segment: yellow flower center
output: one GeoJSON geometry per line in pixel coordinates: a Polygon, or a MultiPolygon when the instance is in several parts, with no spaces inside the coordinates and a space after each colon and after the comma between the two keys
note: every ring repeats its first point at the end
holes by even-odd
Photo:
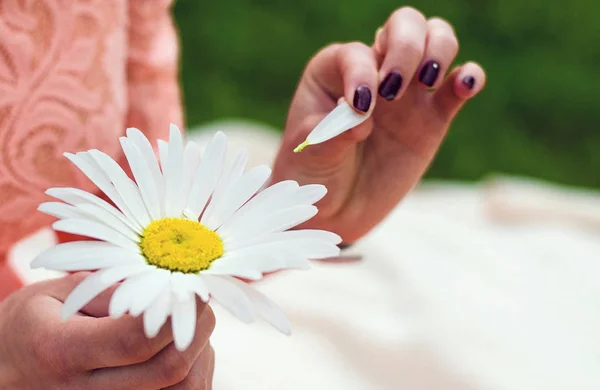
{"type": "Polygon", "coordinates": [[[142,239],[139,244],[140,248],[148,263],[164,269],[189,273],[195,273],[208,268],[211,262],[223,255],[224,251],[223,243],[218,234],[198,222],[180,218],[165,218],[151,222],[144,230],[142,239]]]}

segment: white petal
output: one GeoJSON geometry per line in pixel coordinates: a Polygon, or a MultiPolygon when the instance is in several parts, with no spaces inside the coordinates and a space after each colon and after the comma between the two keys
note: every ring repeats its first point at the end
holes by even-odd
{"type": "Polygon", "coordinates": [[[149,307],[157,297],[158,295],[168,283],[170,279],[170,271],[162,269],[156,269],[141,279],[137,285],[138,292],[136,292],[134,300],[130,309],[130,314],[135,317],[139,315],[149,307]]]}
{"type": "Polygon", "coordinates": [[[168,151],[169,145],[166,141],[159,139],[157,142],[159,151],[160,163],[163,176],[163,179],[166,172],[167,167],[168,155],[168,151]]]}
{"type": "Polygon", "coordinates": [[[292,204],[297,205],[311,205],[319,201],[327,194],[327,189],[324,185],[314,184],[302,186],[297,190],[292,204]]]}
{"type": "Polygon", "coordinates": [[[318,211],[315,206],[296,206],[290,208],[276,211],[259,219],[255,219],[253,224],[248,224],[241,229],[234,232],[230,232],[222,235],[225,243],[228,249],[242,247],[247,242],[268,234],[286,230],[298,225],[314,217],[318,211]]]}
{"type": "Polygon", "coordinates": [[[162,218],[161,202],[158,185],[141,152],[135,144],[129,139],[121,136],[120,140],[122,148],[128,161],[133,175],[139,188],[140,192],[150,216],[154,220],[162,218]]]}
{"type": "Polygon", "coordinates": [[[248,154],[244,149],[240,149],[234,159],[227,164],[212,195],[212,198],[210,202],[202,216],[202,220],[205,221],[209,220],[214,217],[213,214],[221,207],[226,195],[231,187],[242,175],[248,159],[248,154]]]}
{"type": "Polygon", "coordinates": [[[256,281],[262,279],[263,274],[258,268],[251,265],[241,266],[237,263],[230,263],[224,262],[214,266],[209,269],[202,271],[202,274],[215,275],[224,275],[233,276],[250,280],[256,281]]]}
{"type": "Polygon", "coordinates": [[[203,156],[197,171],[195,177],[184,213],[186,217],[193,220],[197,220],[204,209],[208,200],[215,188],[221,174],[227,146],[227,138],[223,132],[217,132],[212,139],[203,156]]]}
{"type": "Polygon", "coordinates": [[[313,259],[319,259],[330,258],[339,256],[340,250],[336,244],[322,241],[305,239],[284,239],[284,240],[265,242],[259,244],[249,245],[241,249],[234,251],[229,251],[228,254],[232,256],[238,252],[245,253],[257,253],[274,254],[286,252],[295,254],[304,258],[313,259]]]}
{"type": "Polygon", "coordinates": [[[222,226],[216,231],[227,236],[233,235],[237,232],[245,230],[249,228],[253,225],[256,218],[261,218],[270,211],[274,210],[268,206],[278,204],[280,199],[284,199],[292,196],[299,187],[295,181],[288,180],[277,183],[267,188],[259,193],[244,205],[222,226]]]}
{"type": "Polygon", "coordinates": [[[106,241],[118,246],[131,250],[135,252],[139,252],[139,248],[135,242],[102,223],[87,220],[69,219],[56,221],[52,226],[54,230],[88,237],[106,241]]]}
{"type": "Polygon", "coordinates": [[[57,202],[46,202],[38,205],[38,211],[42,212],[60,219],[74,218],[77,219],[93,219],[83,212],[79,210],[73,206],[63,203],[57,202]]]}
{"type": "Polygon", "coordinates": [[[243,291],[229,280],[222,276],[201,274],[201,276],[206,284],[213,298],[226,309],[237,318],[244,322],[248,323],[254,321],[254,315],[251,302],[243,291]]]}
{"type": "Polygon", "coordinates": [[[275,303],[270,300],[263,294],[247,284],[233,278],[229,278],[231,282],[238,286],[249,298],[252,303],[254,311],[263,319],[282,333],[287,335],[291,335],[291,326],[290,322],[284,313],[275,303]]]}
{"type": "Polygon", "coordinates": [[[100,207],[117,218],[135,232],[141,234],[142,230],[137,223],[135,224],[121,212],[107,202],[97,196],[82,190],[75,188],[51,188],[46,191],[46,194],[53,197],[75,206],[87,203],[100,207]]]}
{"type": "Polygon", "coordinates": [[[183,141],[179,128],[173,124],[171,124],[168,150],[168,154],[165,173],[165,217],[180,217],[184,206],[183,201],[183,174],[183,141]]]}
{"type": "Polygon", "coordinates": [[[149,141],[140,130],[133,128],[129,128],[127,131],[127,136],[137,147],[141,153],[154,180],[157,184],[158,194],[161,205],[164,200],[164,179],[156,157],[154,149],[149,141]]]}
{"type": "Polygon", "coordinates": [[[346,101],[341,103],[324,118],[311,132],[304,143],[298,146],[294,151],[297,152],[301,151],[305,146],[317,144],[324,142],[348,130],[357,126],[366,120],[371,114],[361,114],[355,111],[346,101]]]}
{"type": "Polygon", "coordinates": [[[151,220],[145,207],[139,189],[135,183],[130,179],[117,162],[101,151],[94,149],[88,152],[94,159],[104,172],[110,179],[121,198],[126,205],[127,209],[132,213],[136,221],[142,226],[147,226],[151,220]]]}
{"type": "Polygon", "coordinates": [[[64,156],[68,158],[79,169],[116,205],[131,222],[139,228],[141,228],[141,226],[133,216],[132,212],[127,207],[125,203],[115,188],[110,182],[106,176],[97,166],[94,160],[86,153],[79,153],[76,155],[69,153],[64,153],[64,156]]]}
{"type": "Polygon", "coordinates": [[[188,290],[198,295],[203,302],[209,302],[209,291],[203,279],[199,275],[195,274],[187,274],[180,280],[185,283],[188,290]]]}
{"type": "Polygon", "coordinates": [[[144,313],[144,329],[147,337],[152,338],[156,336],[166,321],[171,312],[171,286],[169,280],[160,292],[157,298],[155,299],[144,313]]]}
{"type": "Polygon", "coordinates": [[[111,267],[116,265],[133,264],[145,264],[144,258],[140,255],[130,250],[119,247],[109,243],[98,241],[77,241],[57,245],[41,253],[31,264],[31,268],[43,268],[65,271],[70,271],[93,270],[111,267]]]}
{"type": "Polygon", "coordinates": [[[172,317],[172,327],[174,339],[174,344],[179,351],[184,351],[190,346],[194,338],[196,323],[196,302],[195,295],[189,293],[186,300],[174,303],[172,317]]]}
{"type": "Polygon", "coordinates": [[[76,313],[95,298],[99,294],[114,284],[130,276],[148,269],[148,265],[123,265],[101,270],[93,273],[80,283],[70,294],[65,301],[61,311],[61,317],[64,321],[76,313]]]}
{"type": "Polygon", "coordinates": [[[257,272],[261,274],[286,269],[309,269],[309,264],[307,258],[290,252],[286,250],[277,252],[263,251],[250,251],[243,250],[233,252],[224,257],[213,262],[210,269],[211,273],[216,273],[234,276],[245,277],[253,281],[253,278],[244,276],[244,272],[248,272],[250,276],[257,272]]]}
{"type": "Polygon", "coordinates": [[[101,208],[95,205],[87,204],[80,204],[76,206],[76,208],[89,216],[94,216],[92,217],[87,217],[91,220],[95,220],[94,219],[103,223],[107,226],[112,228],[117,232],[123,235],[131,240],[136,243],[140,241],[140,236],[126,225],[118,218],[101,208]]]}
{"type": "Polygon", "coordinates": [[[266,166],[259,166],[249,171],[237,180],[225,194],[223,199],[216,208],[212,216],[205,221],[204,214],[201,221],[210,229],[215,230],[225,222],[245,203],[262,187],[271,174],[271,169],[266,166]]]}
{"type": "Polygon", "coordinates": [[[202,154],[201,149],[198,144],[192,141],[187,141],[184,152],[184,177],[183,182],[184,204],[187,204],[189,197],[190,191],[194,180],[194,176],[197,170],[200,163],[202,154]]]}
{"type": "Polygon", "coordinates": [[[264,237],[261,240],[254,243],[258,244],[266,242],[276,242],[290,240],[311,240],[329,243],[336,245],[342,243],[342,238],[335,233],[323,230],[305,229],[299,230],[291,230],[274,233],[264,237]]]}
{"type": "Polygon", "coordinates": [[[148,266],[148,270],[128,278],[117,287],[110,300],[109,307],[109,315],[114,318],[119,318],[129,311],[135,298],[136,291],[141,280],[144,277],[151,274],[154,270],[148,266]]]}

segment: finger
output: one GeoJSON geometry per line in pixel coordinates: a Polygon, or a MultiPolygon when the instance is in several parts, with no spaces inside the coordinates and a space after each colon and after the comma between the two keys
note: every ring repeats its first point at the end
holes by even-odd
{"type": "MultiPolygon", "coordinates": [[[[150,339],[145,336],[142,317],[134,318],[128,315],[117,319],[106,317],[98,318],[81,315],[75,316],[63,323],[57,315],[47,318],[51,322],[56,322],[46,328],[50,330],[48,337],[60,354],[69,360],[62,363],[67,367],[88,370],[106,367],[114,367],[142,362],[151,358],[173,341],[170,325],[164,326],[156,337],[150,339]]],[[[81,272],[40,284],[40,288],[48,295],[62,302],[69,294],[85,277],[89,276],[90,272],[81,272]]],[[[95,304],[100,312],[102,306],[107,306],[108,297],[100,297],[87,306],[93,308],[95,304]]]]}
{"type": "Polygon", "coordinates": [[[378,91],[380,96],[389,101],[399,98],[406,89],[408,83],[413,77],[421,61],[424,52],[427,33],[427,25],[425,17],[418,11],[410,7],[404,7],[394,12],[388,20],[375,45],[377,49],[384,57],[379,73],[379,79],[382,80],[378,91]]]}
{"type": "Polygon", "coordinates": [[[427,21],[427,41],[425,51],[420,68],[418,80],[422,87],[427,88],[435,88],[442,82],[443,76],[447,71],[457,55],[459,47],[457,38],[451,25],[445,20],[438,18],[433,18],[427,21]]]}
{"type": "Polygon", "coordinates": [[[377,65],[374,52],[370,47],[358,42],[330,46],[316,55],[307,68],[307,76],[313,78],[334,101],[343,96],[349,104],[359,112],[368,112],[372,107],[372,91],[377,87],[377,65]]]}
{"type": "Polygon", "coordinates": [[[433,102],[437,110],[444,120],[451,120],[466,102],[477,94],[484,88],[486,81],[486,75],[481,66],[473,62],[469,62],[459,67],[455,68],[445,80],[442,85],[435,93],[433,97],[433,102]]]}
{"type": "Polygon", "coordinates": [[[168,387],[181,382],[188,376],[195,362],[207,344],[215,324],[214,314],[208,305],[199,303],[196,327],[196,335],[190,346],[183,352],[178,351],[173,342],[146,362],[126,366],[102,369],[93,371],[90,375],[90,381],[99,384],[100,388],[113,389],[152,389],[168,387]]]}
{"type": "Polygon", "coordinates": [[[85,370],[90,370],[107,367],[115,367],[133,364],[146,361],[157,354],[173,341],[171,328],[168,324],[162,328],[156,337],[150,339],[145,335],[142,317],[134,318],[128,315],[116,319],[108,317],[98,318],[83,316],[76,316],[63,323],[59,318],[55,319],[57,323],[53,325],[52,337],[55,341],[57,346],[62,346],[62,355],[70,357],[67,366],[85,370]]]}
{"type": "Polygon", "coordinates": [[[214,369],[214,350],[210,344],[205,347],[200,355],[193,365],[187,377],[181,382],[163,390],[208,390],[212,389],[212,381],[214,369]]]}

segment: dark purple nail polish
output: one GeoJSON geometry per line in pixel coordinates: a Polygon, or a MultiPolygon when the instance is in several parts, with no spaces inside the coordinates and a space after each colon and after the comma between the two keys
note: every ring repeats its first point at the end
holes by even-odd
{"type": "Polygon", "coordinates": [[[473,89],[475,84],[475,80],[474,77],[470,76],[467,76],[462,79],[463,86],[464,84],[468,89],[472,90],[473,89]]]}
{"type": "Polygon", "coordinates": [[[380,96],[389,101],[393,100],[397,94],[401,87],[403,79],[399,72],[393,71],[388,74],[382,82],[380,86],[378,91],[380,96]]]}
{"type": "Polygon", "coordinates": [[[356,89],[353,100],[354,107],[358,110],[363,112],[367,112],[370,108],[372,96],[371,91],[367,86],[361,85],[356,89]]]}
{"type": "Polygon", "coordinates": [[[433,86],[438,76],[440,70],[440,66],[438,62],[434,61],[428,61],[423,67],[419,75],[419,81],[429,87],[433,86]]]}

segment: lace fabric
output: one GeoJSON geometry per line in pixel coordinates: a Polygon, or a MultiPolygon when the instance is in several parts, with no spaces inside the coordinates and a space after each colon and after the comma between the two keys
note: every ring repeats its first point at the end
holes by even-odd
{"type": "Polygon", "coordinates": [[[96,188],[62,156],[63,152],[99,148],[117,160],[122,160],[118,139],[128,127],[138,127],[152,139],[166,137],[170,122],[183,126],[178,81],[178,49],[176,33],[170,15],[171,0],[1,0],[0,5],[0,258],[16,242],[53,221],[37,211],[37,206],[48,198],[44,193],[45,188],[60,186],[78,187],[93,192],[96,188]]]}

